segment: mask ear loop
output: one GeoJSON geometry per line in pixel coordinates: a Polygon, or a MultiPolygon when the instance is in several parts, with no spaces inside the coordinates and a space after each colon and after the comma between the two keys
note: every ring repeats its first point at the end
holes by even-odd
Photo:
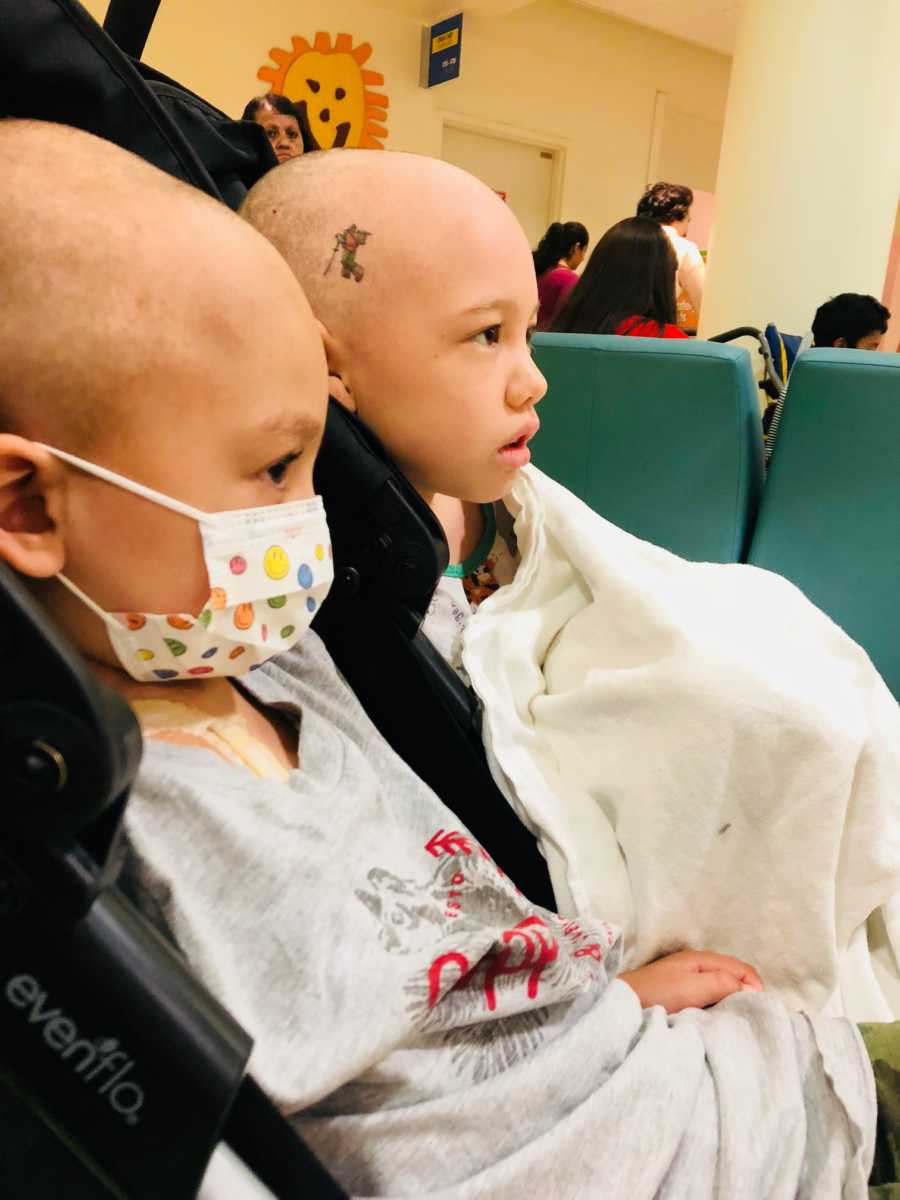
{"type": "Polygon", "coordinates": [[[103,467],[66,452],[41,443],[35,443],[41,448],[58,458],[92,475],[170,510],[190,518],[197,522],[218,523],[218,514],[209,513],[184,503],[103,467]]]}
{"type": "MultiPolygon", "coordinates": [[[[159,505],[199,522],[217,523],[216,514],[209,514],[161,493],[99,465],[69,453],[41,443],[36,443],[41,449],[83,471],[159,505]]],[[[62,572],[58,572],[56,578],[107,626],[118,627],[112,615],[101,607],[62,572]]]]}
{"type": "Polygon", "coordinates": [[[103,621],[104,625],[115,624],[114,619],[94,601],[87,595],[83,591],[61,572],[57,572],[56,578],[74,595],[80,600],[99,618],[103,621]]]}
{"type": "MultiPolygon", "coordinates": [[[[227,518],[234,513],[209,512],[189,505],[92,462],[42,443],[35,443],[50,454],[94,476],[161,506],[209,527],[225,527],[227,518]]],[[[291,502],[300,515],[312,515],[320,510],[325,511],[321,495],[291,502]]],[[[237,510],[241,514],[263,513],[270,515],[285,509],[288,505],[268,505],[261,508],[237,510]]]]}

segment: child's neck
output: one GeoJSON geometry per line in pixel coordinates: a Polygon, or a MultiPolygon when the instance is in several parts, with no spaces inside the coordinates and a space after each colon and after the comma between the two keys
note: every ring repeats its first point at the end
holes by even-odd
{"type": "Polygon", "coordinates": [[[120,693],[127,701],[144,700],[166,700],[199,709],[211,715],[224,716],[232,714],[236,708],[235,690],[228,678],[215,676],[205,679],[152,683],[137,682],[120,670],[89,658],[88,663],[93,674],[103,683],[120,693]]]}
{"type": "Polygon", "coordinates": [[[430,501],[430,507],[443,527],[448,544],[451,564],[463,563],[475,550],[484,534],[485,524],[481,506],[473,502],[462,501],[456,498],[435,494],[430,501]]]}
{"type": "Polygon", "coordinates": [[[290,769],[297,766],[297,735],[293,724],[275,710],[266,709],[226,677],[156,684],[136,682],[123,672],[89,659],[91,670],[101,681],[120,693],[128,701],[162,700],[181,704],[216,717],[236,716],[241,718],[250,733],[270,749],[277,759],[290,769]]]}

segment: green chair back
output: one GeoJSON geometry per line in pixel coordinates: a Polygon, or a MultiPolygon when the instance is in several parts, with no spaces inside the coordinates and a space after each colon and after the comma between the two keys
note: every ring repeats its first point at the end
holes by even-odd
{"type": "Polygon", "coordinates": [[[793,369],[749,561],[789,578],[865,648],[894,694],[900,700],[900,408],[900,354],[830,349],[813,349],[800,356],[793,369]]]}
{"type": "Polygon", "coordinates": [[[534,340],[535,359],[548,381],[548,394],[539,407],[542,428],[532,443],[533,462],[610,521],[641,538],[695,561],[741,562],[749,544],[763,483],[763,448],[758,393],[746,349],[700,341],[564,334],[537,334],[534,340]]]}

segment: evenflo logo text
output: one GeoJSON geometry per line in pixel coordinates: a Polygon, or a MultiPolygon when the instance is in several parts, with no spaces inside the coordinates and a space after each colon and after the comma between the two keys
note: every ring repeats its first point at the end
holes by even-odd
{"type": "Polygon", "coordinates": [[[75,1021],[67,1016],[60,1007],[51,1007],[48,995],[34,976],[20,974],[10,978],[5,987],[4,997],[12,1007],[22,1011],[27,1025],[36,1027],[48,1048],[70,1065],[70,1069],[107,1101],[111,1109],[129,1125],[138,1124],[144,1100],[144,1090],[135,1082],[127,1078],[135,1065],[114,1038],[101,1037],[91,1040],[82,1036],[75,1021]]]}

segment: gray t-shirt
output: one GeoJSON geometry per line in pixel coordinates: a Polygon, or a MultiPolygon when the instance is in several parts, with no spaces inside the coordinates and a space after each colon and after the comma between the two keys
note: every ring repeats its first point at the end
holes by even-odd
{"type": "Polygon", "coordinates": [[[301,767],[283,783],[257,778],[203,748],[150,740],[128,814],[128,831],[148,885],[196,972],[256,1039],[250,1068],[348,1191],[363,1196],[675,1198],[745,1200],[865,1196],[875,1124],[874,1088],[857,1030],[848,1022],[793,1015],[765,996],[742,994],[714,1008],[670,1017],[660,1008],[642,1012],[634,992],[615,978],[619,960],[618,932],[603,922],[568,922],[529,903],[422,782],[392,752],[366,716],[313,633],[294,652],[246,677],[258,699],[298,715],[301,767]]]}

